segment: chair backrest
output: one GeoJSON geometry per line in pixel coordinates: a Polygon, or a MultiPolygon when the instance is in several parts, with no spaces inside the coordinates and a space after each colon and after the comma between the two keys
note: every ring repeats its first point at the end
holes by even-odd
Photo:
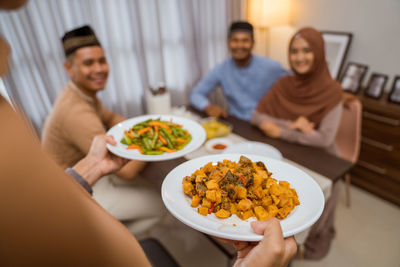
{"type": "Polygon", "coordinates": [[[345,159],[354,163],[357,161],[359,154],[361,138],[362,106],[360,100],[355,98],[343,105],[343,110],[341,120],[337,134],[335,140],[335,142],[339,150],[341,157],[345,159]]]}

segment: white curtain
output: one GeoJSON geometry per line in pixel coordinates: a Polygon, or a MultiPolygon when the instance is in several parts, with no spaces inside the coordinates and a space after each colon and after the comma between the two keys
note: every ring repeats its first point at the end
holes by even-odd
{"type": "Polygon", "coordinates": [[[197,81],[218,63],[225,59],[228,55],[226,44],[227,29],[231,21],[240,19],[242,0],[59,0],[31,0],[23,9],[10,13],[0,13],[0,32],[9,42],[12,48],[11,69],[5,80],[6,87],[14,101],[20,104],[39,132],[57,95],[67,82],[68,78],[63,68],[64,57],[60,40],[65,32],[88,23],[94,29],[106,53],[110,66],[110,74],[106,89],[99,95],[104,104],[114,111],[129,117],[144,113],[143,96],[148,87],[163,81],[172,94],[173,105],[187,104],[188,94],[197,81]]]}

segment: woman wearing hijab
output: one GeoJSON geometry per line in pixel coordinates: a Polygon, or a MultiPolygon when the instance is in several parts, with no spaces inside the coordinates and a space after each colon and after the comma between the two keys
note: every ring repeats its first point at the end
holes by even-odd
{"type": "MultiPolygon", "coordinates": [[[[278,80],[267,94],[261,100],[252,116],[251,122],[256,125],[268,136],[306,145],[324,148],[329,152],[337,155],[338,151],[335,146],[334,141],[340,122],[342,110],[342,89],[338,82],[331,78],[325,58],[324,43],[321,33],[312,28],[302,28],[292,38],[289,45],[289,61],[293,74],[285,76],[278,80]]],[[[308,259],[321,259],[329,252],[330,244],[335,234],[335,230],[333,224],[339,189],[339,183],[334,183],[331,195],[325,206],[323,214],[312,228],[304,245],[299,247],[299,256],[308,259]]]]}
{"type": "Polygon", "coordinates": [[[338,154],[334,141],[341,117],[342,109],[341,97],[342,89],[339,83],[332,79],[325,59],[324,42],[320,33],[312,28],[303,28],[294,35],[289,44],[289,61],[293,74],[283,77],[276,82],[272,88],[261,100],[252,116],[251,122],[258,126],[268,136],[315,147],[321,147],[334,154],[338,154]]]}

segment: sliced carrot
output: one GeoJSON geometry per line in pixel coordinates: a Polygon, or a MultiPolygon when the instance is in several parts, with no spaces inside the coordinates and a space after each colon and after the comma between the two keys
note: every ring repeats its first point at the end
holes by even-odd
{"type": "Polygon", "coordinates": [[[125,135],[127,135],[129,138],[134,139],[135,138],[130,132],[126,131],[124,131],[125,135]]]}
{"type": "Polygon", "coordinates": [[[162,143],[166,145],[167,143],[167,142],[160,134],[159,139],[162,143]]]}
{"type": "Polygon", "coordinates": [[[139,149],[137,150],[141,153],[143,153],[141,147],[138,145],[131,145],[126,148],[127,150],[134,149],[139,149]]]}
{"type": "Polygon", "coordinates": [[[159,128],[160,127],[156,125],[155,127],[154,125],[155,133],[158,133],[159,128]]]}
{"type": "Polygon", "coordinates": [[[186,140],[181,138],[177,138],[176,141],[179,143],[184,143],[188,141],[186,140]]]}
{"type": "Polygon", "coordinates": [[[151,129],[150,127],[145,127],[147,128],[143,128],[138,131],[138,134],[141,135],[144,133],[145,133],[151,129]]]}
{"type": "Polygon", "coordinates": [[[156,121],[152,121],[148,123],[150,124],[148,125],[154,126],[158,126],[168,130],[170,130],[169,126],[166,125],[160,122],[156,121]]]}
{"type": "Polygon", "coordinates": [[[175,152],[176,152],[178,151],[174,149],[170,149],[166,147],[161,146],[163,147],[159,147],[158,149],[163,151],[166,152],[170,153],[175,152]]]}

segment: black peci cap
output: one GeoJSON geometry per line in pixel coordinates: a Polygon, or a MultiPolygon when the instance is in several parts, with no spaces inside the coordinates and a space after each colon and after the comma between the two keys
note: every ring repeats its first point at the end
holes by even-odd
{"type": "Polygon", "coordinates": [[[77,49],[88,46],[101,46],[101,45],[91,27],[87,25],[84,26],[73,30],[72,30],[64,34],[62,38],[62,42],[65,55],[67,56],[71,54],[77,50],[77,49]]]}

